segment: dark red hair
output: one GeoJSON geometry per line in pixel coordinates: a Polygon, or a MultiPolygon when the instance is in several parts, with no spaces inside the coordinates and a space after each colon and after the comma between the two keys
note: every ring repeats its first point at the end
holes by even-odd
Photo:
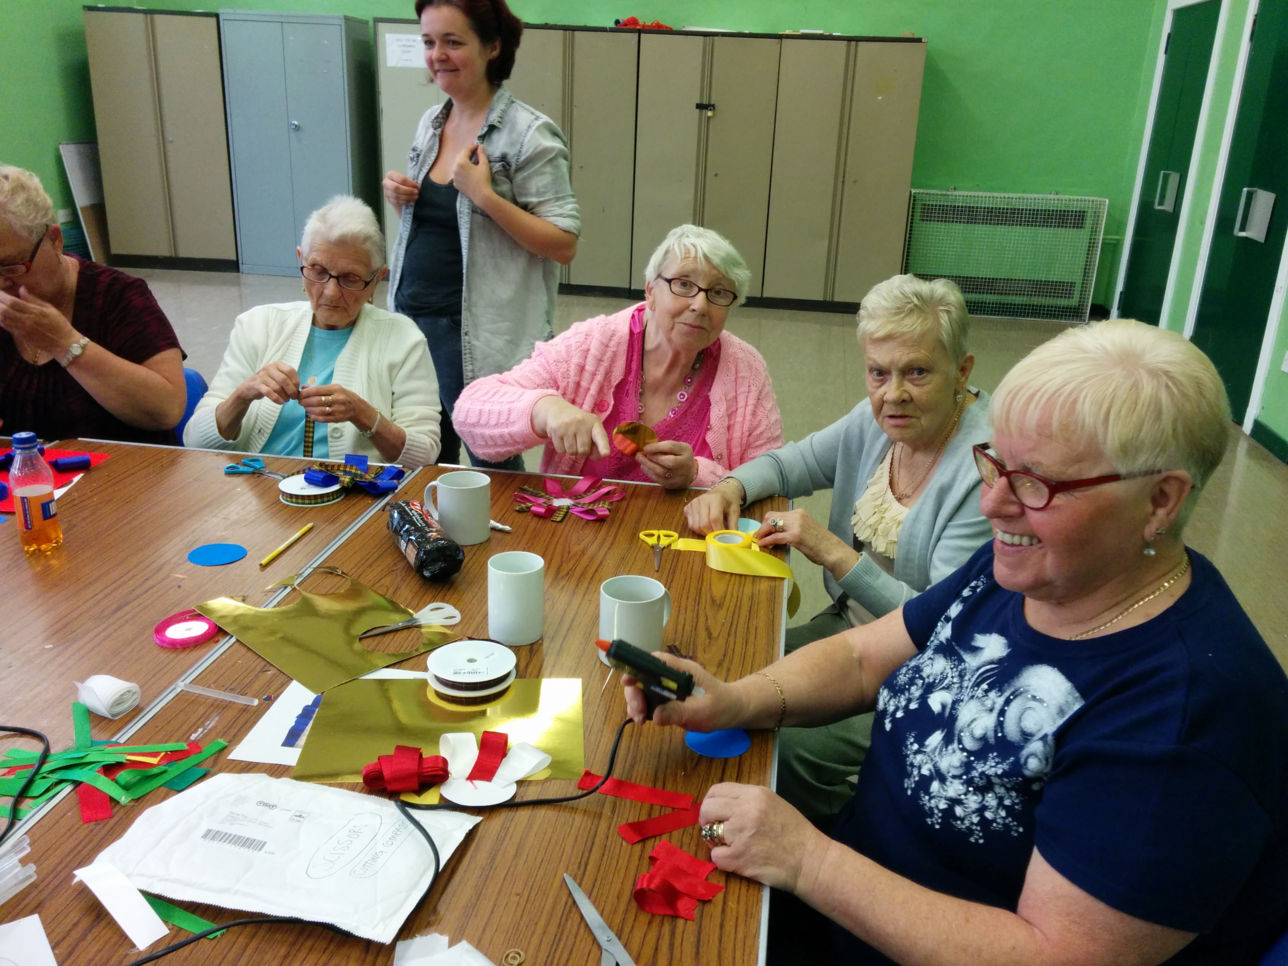
{"type": "Polygon", "coordinates": [[[499,40],[498,54],[487,64],[487,79],[496,86],[510,77],[523,28],[522,23],[509,8],[505,0],[415,0],[415,11],[418,20],[426,8],[438,6],[451,6],[461,11],[484,46],[499,40]]]}

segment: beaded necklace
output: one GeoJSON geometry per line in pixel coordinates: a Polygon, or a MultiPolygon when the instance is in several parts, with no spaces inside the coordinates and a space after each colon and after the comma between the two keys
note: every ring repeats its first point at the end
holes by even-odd
{"type": "MultiPolygon", "coordinates": [[[[690,391],[702,366],[705,354],[705,349],[699,351],[684,378],[682,387],[676,394],[677,404],[669,409],[668,416],[673,419],[688,399],[690,391]]],[[[642,419],[645,408],[645,374],[644,353],[641,346],[640,374],[637,413],[642,419]]]]}

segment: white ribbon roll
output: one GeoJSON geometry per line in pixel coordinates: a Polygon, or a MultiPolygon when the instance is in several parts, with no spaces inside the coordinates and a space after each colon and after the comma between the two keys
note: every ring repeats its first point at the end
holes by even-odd
{"type": "Polygon", "coordinates": [[[77,682],[78,700],[96,714],[114,719],[126,714],[139,704],[141,697],[141,691],[138,685],[106,674],[98,674],[88,677],[84,683],[77,682]]]}

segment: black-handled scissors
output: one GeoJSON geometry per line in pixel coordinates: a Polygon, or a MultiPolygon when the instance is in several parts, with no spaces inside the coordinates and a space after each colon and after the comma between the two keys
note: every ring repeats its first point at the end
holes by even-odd
{"type": "Polygon", "coordinates": [[[601,966],[637,966],[618,938],[610,929],[598,911],[575,881],[566,872],[563,877],[570,892],[588,926],[601,947],[601,966]]]}

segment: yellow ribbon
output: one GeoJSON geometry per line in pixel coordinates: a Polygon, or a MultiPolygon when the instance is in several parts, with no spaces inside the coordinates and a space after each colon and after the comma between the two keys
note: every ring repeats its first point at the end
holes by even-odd
{"type": "Polygon", "coordinates": [[[705,553],[707,565],[717,571],[742,575],[776,577],[787,580],[789,584],[788,614],[793,617],[800,604],[801,594],[790,567],[786,562],[771,554],[761,551],[751,534],[731,530],[718,530],[706,535],[704,539],[682,538],[671,545],[672,549],[705,553]]]}

